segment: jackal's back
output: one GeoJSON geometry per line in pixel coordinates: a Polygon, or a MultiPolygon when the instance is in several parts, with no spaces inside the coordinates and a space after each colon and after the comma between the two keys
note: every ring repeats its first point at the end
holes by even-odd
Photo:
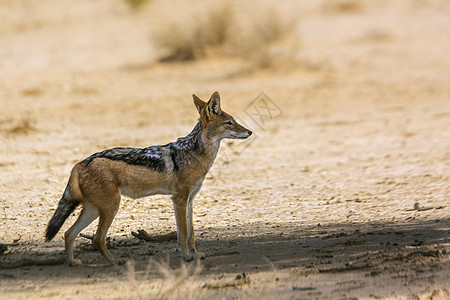
{"type": "Polygon", "coordinates": [[[162,146],[152,146],[145,148],[129,148],[119,147],[105,150],[94,154],[82,161],[81,163],[85,166],[89,165],[94,159],[99,158],[106,158],[112,160],[118,161],[122,161],[130,165],[143,166],[151,169],[157,171],[162,172],[167,169],[167,164],[165,159],[168,151],[162,146]]]}

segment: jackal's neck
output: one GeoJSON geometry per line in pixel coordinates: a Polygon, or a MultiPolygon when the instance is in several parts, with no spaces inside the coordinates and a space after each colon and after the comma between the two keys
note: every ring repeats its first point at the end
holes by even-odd
{"type": "Polygon", "coordinates": [[[214,160],[218,151],[220,145],[220,141],[214,139],[208,138],[201,124],[200,120],[186,137],[180,138],[175,143],[183,150],[208,157],[210,156],[212,160],[214,160]]]}

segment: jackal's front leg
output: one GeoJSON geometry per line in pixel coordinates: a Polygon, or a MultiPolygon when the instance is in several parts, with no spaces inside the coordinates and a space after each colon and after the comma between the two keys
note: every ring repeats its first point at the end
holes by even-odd
{"type": "Polygon", "coordinates": [[[193,223],[193,205],[192,201],[188,201],[187,214],[187,230],[188,246],[189,250],[193,253],[197,252],[195,244],[195,237],[193,223]]]}
{"type": "Polygon", "coordinates": [[[172,197],[173,201],[177,227],[178,242],[180,246],[183,256],[186,261],[190,261],[193,259],[193,255],[188,246],[188,239],[187,234],[188,234],[187,211],[187,205],[188,195],[185,196],[181,195],[175,195],[172,197]]]}
{"type": "Polygon", "coordinates": [[[187,232],[188,242],[188,247],[192,254],[193,254],[194,258],[198,258],[203,259],[206,257],[203,253],[197,252],[195,241],[194,227],[193,218],[193,202],[196,192],[189,197],[187,213],[187,222],[188,228],[187,232]]]}

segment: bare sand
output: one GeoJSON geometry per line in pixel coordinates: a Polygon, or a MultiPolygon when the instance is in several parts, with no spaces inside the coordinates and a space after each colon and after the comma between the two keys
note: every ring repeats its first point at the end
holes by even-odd
{"type": "MultiPolygon", "coordinates": [[[[1,1],[0,9],[0,243],[7,247],[0,255],[0,299],[53,298],[116,299],[274,299],[450,299],[450,196],[450,4],[446,1],[308,1],[260,2],[267,9],[277,9],[282,16],[299,18],[294,32],[300,43],[291,62],[253,69],[243,60],[219,56],[191,62],[158,63],[159,50],[151,36],[172,22],[192,22],[214,4],[207,1],[153,1],[136,13],[120,1],[30,1],[1,1]],[[183,263],[176,242],[143,242],[130,233],[142,229],[153,235],[176,230],[171,201],[166,195],[133,200],[123,197],[121,207],[109,232],[112,255],[130,261],[119,267],[109,267],[87,238],[77,238],[75,253],[85,264],[74,268],[63,264],[63,233],[75,221],[78,210],[69,218],[53,241],[44,243],[44,230],[66,185],[70,170],[76,162],[97,151],[116,146],[142,147],[167,143],[190,132],[198,117],[191,98],[192,92],[207,99],[215,89],[222,94],[222,108],[246,124],[255,133],[249,141],[224,141],[219,155],[196,200],[194,208],[197,246],[207,257],[199,262],[183,263]]],[[[260,7],[236,0],[233,6],[242,18],[253,15],[260,7]]],[[[83,232],[91,236],[97,227],[94,223],[83,232]]]]}

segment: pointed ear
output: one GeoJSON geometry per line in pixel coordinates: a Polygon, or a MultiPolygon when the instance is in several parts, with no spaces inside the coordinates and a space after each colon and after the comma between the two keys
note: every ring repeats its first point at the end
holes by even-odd
{"type": "Polygon", "coordinates": [[[217,91],[213,93],[209,101],[208,102],[208,106],[207,110],[210,114],[212,113],[217,114],[221,111],[220,104],[220,96],[218,92],[217,91]]]}
{"type": "Polygon", "coordinates": [[[194,104],[199,114],[200,114],[202,110],[207,104],[207,103],[202,100],[197,96],[195,94],[191,95],[193,96],[194,104]]]}

